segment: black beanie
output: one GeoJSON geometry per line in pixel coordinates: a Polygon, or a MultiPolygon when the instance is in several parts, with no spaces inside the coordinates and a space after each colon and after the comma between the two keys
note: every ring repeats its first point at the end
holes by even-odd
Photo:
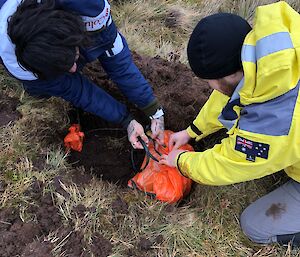
{"type": "Polygon", "coordinates": [[[252,28],[247,21],[241,17],[233,14],[225,13],[218,13],[204,18],[197,24],[190,38],[187,49],[188,60],[192,70],[199,77],[205,79],[218,79],[233,74],[242,68],[241,55],[241,49],[245,38],[252,28]]]}

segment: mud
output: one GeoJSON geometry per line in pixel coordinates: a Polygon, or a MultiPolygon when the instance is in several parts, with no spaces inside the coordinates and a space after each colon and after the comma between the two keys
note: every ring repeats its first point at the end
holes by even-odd
{"type": "MultiPolygon", "coordinates": [[[[194,120],[201,108],[209,97],[211,90],[206,83],[197,78],[189,68],[184,65],[177,62],[170,62],[157,57],[153,58],[147,57],[143,57],[133,52],[134,61],[153,88],[154,92],[165,111],[165,123],[166,129],[177,131],[184,129],[194,120]]],[[[130,160],[130,145],[128,142],[126,132],[116,125],[106,122],[95,116],[80,111],[78,114],[81,126],[85,134],[84,145],[81,153],[76,152],[72,152],[69,161],[76,167],[83,166],[87,172],[92,172],[103,179],[126,185],[128,179],[132,177],[134,173],[130,160]]],[[[150,124],[150,120],[146,117],[130,103],[126,99],[102,69],[100,63],[96,62],[87,67],[84,72],[92,81],[103,88],[121,102],[125,103],[136,118],[140,122],[145,126],[150,124]]],[[[138,151],[136,155],[137,167],[141,164],[144,155],[142,151],[138,151]]],[[[76,117],[73,112],[69,117],[76,117]]]]}
{"type": "Polygon", "coordinates": [[[17,107],[19,104],[19,103],[18,99],[12,98],[7,96],[0,92],[0,127],[3,126],[4,126],[20,118],[21,116],[21,114],[17,111],[17,107]]]}
{"type": "Polygon", "coordinates": [[[284,203],[274,203],[266,210],[265,214],[267,217],[271,217],[275,220],[280,219],[282,215],[282,214],[286,212],[286,204],[284,203]]]}

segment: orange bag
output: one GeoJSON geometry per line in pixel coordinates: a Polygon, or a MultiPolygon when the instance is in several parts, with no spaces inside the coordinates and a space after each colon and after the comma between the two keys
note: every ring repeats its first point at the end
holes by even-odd
{"type": "MultiPolygon", "coordinates": [[[[161,201],[170,203],[174,203],[180,200],[187,195],[190,191],[192,183],[192,180],[181,175],[181,173],[175,168],[160,164],[156,161],[152,159],[148,160],[149,162],[147,166],[147,155],[143,162],[142,167],[146,166],[144,170],[136,174],[133,178],[128,181],[128,186],[131,188],[136,188],[148,194],[155,196],[155,198],[161,201]]],[[[154,147],[154,143],[150,141],[148,149],[151,154],[157,159],[160,160],[160,155],[155,151],[154,147]]],[[[162,154],[168,154],[169,152],[168,146],[165,148],[159,145],[158,152],[162,154]]],[[[170,135],[174,132],[167,130],[165,132],[165,142],[167,146],[168,144],[170,135]]],[[[193,148],[188,144],[179,148],[183,150],[193,151],[193,148]]]]}
{"type": "Polygon", "coordinates": [[[69,132],[64,139],[64,144],[67,150],[73,149],[74,150],[80,152],[82,151],[83,143],[84,133],[80,131],[80,125],[78,124],[72,124],[70,128],[69,127],[69,132]]]}

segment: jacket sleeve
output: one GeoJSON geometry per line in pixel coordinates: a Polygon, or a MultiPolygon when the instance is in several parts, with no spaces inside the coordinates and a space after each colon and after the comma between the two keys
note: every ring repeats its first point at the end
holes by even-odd
{"type": "Polygon", "coordinates": [[[218,118],[224,107],[227,103],[230,98],[227,96],[216,90],[214,90],[194,121],[192,123],[187,129],[188,134],[191,138],[195,138],[197,142],[198,141],[203,138],[225,127],[219,122],[218,118]]]}
{"type": "Polygon", "coordinates": [[[238,131],[227,138],[222,140],[221,144],[214,145],[214,147],[203,152],[185,152],[177,156],[177,166],[182,174],[201,184],[214,185],[226,185],[260,178],[278,171],[294,164],[299,160],[289,158],[291,150],[287,143],[286,137],[267,136],[243,131],[236,129],[238,131]]]}
{"type": "Polygon", "coordinates": [[[131,118],[125,106],[116,100],[102,89],[91,82],[84,76],[77,72],[72,74],[66,74],[54,80],[46,81],[41,80],[29,81],[23,81],[24,89],[33,96],[55,96],[60,97],[70,102],[77,107],[94,114],[108,121],[121,124],[126,127],[131,119],[131,118]]]}
{"type": "Polygon", "coordinates": [[[157,99],[154,95],[152,88],[141,72],[137,67],[133,61],[131,54],[126,41],[124,37],[119,33],[120,39],[120,43],[122,50],[117,54],[113,56],[109,57],[105,54],[102,55],[98,58],[102,66],[111,79],[115,82],[124,95],[128,98],[128,100],[134,104],[143,111],[145,115],[150,116],[154,114],[160,106],[157,99]]]}

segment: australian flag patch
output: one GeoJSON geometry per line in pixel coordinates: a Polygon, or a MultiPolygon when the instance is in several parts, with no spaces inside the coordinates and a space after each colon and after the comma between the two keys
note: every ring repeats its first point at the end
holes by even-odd
{"type": "Polygon", "coordinates": [[[269,148],[270,148],[269,144],[259,143],[261,142],[255,142],[244,138],[240,136],[237,136],[236,139],[235,150],[236,150],[245,154],[246,154],[246,160],[248,160],[254,162],[255,162],[257,156],[258,157],[268,159],[269,148]]]}

